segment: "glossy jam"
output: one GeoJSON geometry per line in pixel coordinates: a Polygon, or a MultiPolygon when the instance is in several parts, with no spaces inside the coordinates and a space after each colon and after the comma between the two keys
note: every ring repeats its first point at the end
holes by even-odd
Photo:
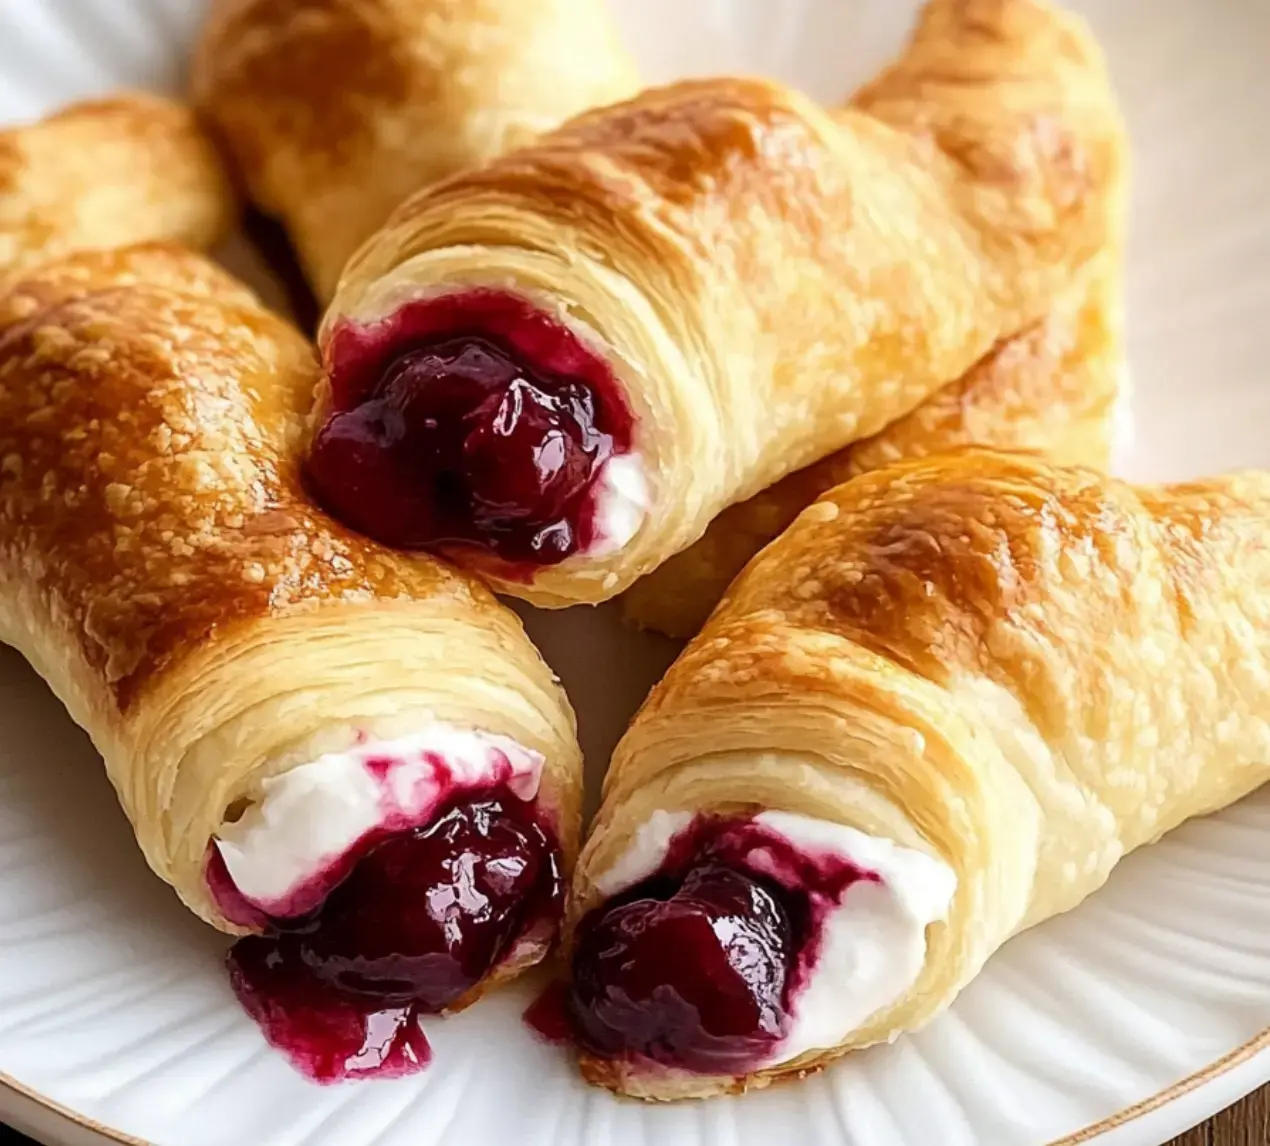
{"type": "Polygon", "coordinates": [[[675,839],[659,872],[587,915],[579,926],[571,967],[571,985],[566,1007],[577,1043],[599,1057],[643,1060],[699,1073],[741,1074],[766,1062],[789,1030],[794,999],[816,965],[824,919],[854,882],[877,878],[833,855],[809,854],[755,821],[701,817],[675,839]]]}
{"type": "Polygon", "coordinates": [[[484,289],[409,303],[385,321],[364,328],[345,324],[332,337],[327,351],[333,410],[315,436],[305,472],[315,495],[334,516],[376,540],[400,548],[477,546],[514,567],[551,565],[599,541],[597,481],[606,460],[631,448],[631,418],[607,365],[569,330],[517,296],[484,289]]]}
{"type": "Polygon", "coordinates": [[[322,1082],[350,1076],[401,1074],[427,1064],[426,1044],[417,1017],[453,1006],[487,974],[530,929],[558,918],[562,886],[555,848],[522,803],[496,794],[453,803],[426,827],[369,840],[349,873],[312,915],[296,920],[274,920],[269,933],[240,940],[229,954],[229,969],[236,993],[271,1041],[308,1075],[322,1082]]]}

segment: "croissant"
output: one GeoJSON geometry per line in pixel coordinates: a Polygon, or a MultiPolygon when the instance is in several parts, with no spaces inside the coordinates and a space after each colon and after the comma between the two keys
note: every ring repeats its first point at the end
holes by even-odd
{"type": "Polygon", "coordinates": [[[629,623],[681,639],[694,636],[745,563],[790,525],[804,508],[826,491],[860,474],[906,458],[923,457],[968,445],[1044,452],[1054,461],[1106,469],[1124,408],[1120,382],[1124,370],[1119,254],[1110,252],[1087,290],[1077,291],[1041,321],[997,345],[962,378],[942,388],[918,408],[877,433],[791,475],[744,502],[728,507],[711,523],[701,539],[638,581],[622,598],[623,616],[629,623]]]}
{"type": "Polygon", "coordinates": [[[647,701],[616,750],[572,890],[570,1007],[589,1080],[637,1096],[668,1099],[757,1086],[917,1028],[942,1011],[1008,938],[1096,892],[1122,857],[1184,821],[1230,804],[1270,778],[1270,723],[1262,716],[1270,661],[1270,474],[1250,473],[1165,487],[1139,487],[1030,456],[969,450],[877,469],[827,493],[752,562],[647,701]]]}
{"type": "Polygon", "coordinates": [[[605,0],[215,0],[195,55],[192,76],[197,102],[217,129],[254,200],[285,223],[316,295],[328,301],[348,257],[410,193],[458,170],[480,163],[553,127],[574,113],[630,95],[636,88],[633,67],[618,43],[605,0]]]}
{"type": "Polygon", "coordinates": [[[298,453],[318,366],[308,342],[223,271],[177,247],[150,246],[46,261],[0,297],[0,639],[24,653],[95,742],[148,863],[196,914],[226,933],[269,932],[240,942],[230,960],[235,986],[272,1039],[318,1077],[411,1069],[423,1060],[414,1010],[454,1009],[543,956],[559,921],[561,882],[577,851],[582,763],[569,704],[513,614],[470,579],[441,564],[406,559],[349,533],[312,507],[301,486],[298,453]],[[350,1037],[317,1054],[312,1015],[344,1016],[316,1026],[321,1038],[350,1037]]]}
{"type": "Polygon", "coordinates": [[[1042,0],[931,0],[901,59],[835,115],[776,83],[743,79],[688,80],[579,117],[537,143],[425,190],[404,203],[348,264],[319,337],[328,376],[319,391],[306,470],[317,497],[344,522],[394,547],[436,549],[510,593],[547,607],[608,599],[699,537],[719,511],[855,440],[874,434],[966,371],[997,343],[1044,319],[1068,292],[1080,288],[1117,235],[1124,137],[1103,62],[1083,24],[1042,0]]]}
{"type": "Polygon", "coordinates": [[[176,240],[198,248],[210,248],[225,234],[236,216],[236,205],[216,152],[187,108],[157,96],[128,93],[71,105],[36,123],[0,130],[0,273],[16,273],[42,260],[85,247],[109,248],[157,240],[176,240]]]}

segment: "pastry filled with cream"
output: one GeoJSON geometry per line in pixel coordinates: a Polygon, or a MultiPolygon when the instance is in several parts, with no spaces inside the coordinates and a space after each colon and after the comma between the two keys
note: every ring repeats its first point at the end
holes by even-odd
{"type": "Polygon", "coordinates": [[[404,304],[377,322],[337,324],[327,344],[329,398],[308,455],[307,474],[313,493],[341,520],[383,543],[405,549],[475,550],[511,575],[559,563],[576,554],[600,554],[625,547],[641,526],[649,500],[632,415],[604,358],[568,324],[547,315],[528,300],[506,291],[484,289],[452,292],[404,304]]]}
{"type": "Polygon", "coordinates": [[[199,917],[239,940],[228,960],[234,989],[268,1041],[318,1081],[397,1074],[422,1067],[428,1054],[419,1015],[456,1009],[545,956],[559,928],[562,883],[574,864],[580,827],[581,757],[569,702],[515,616],[478,583],[437,561],[402,555],[351,532],[315,508],[302,484],[298,444],[319,372],[312,346],[229,275],[187,251],[159,246],[54,259],[6,284],[0,304],[7,330],[0,348],[0,450],[10,461],[0,488],[0,640],[22,650],[93,738],[149,865],[199,917]]]}
{"type": "Polygon", "coordinates": [[[402,203],[346,264],[319,335],[327,379],[318,393],[306,463],[309,486],[324,507],[350,526],[396,548],[438,552],[510,594],[550,608],[610,599],[696,541],[724,508],[897,421],[1000,344],[1048,316],[1120,234],[1125,139],[1105,67],[1085,27],[1054,5],[1016,0],[985,10],[954,0],[932,0],[896,62],[833,113],[779,83],[741,77],[686,80],[581,114],[531,143],[421,189],[402,203]]]}
{"type": "Polygon", "coordinates": [[[1270,476],[1250,472],[1162,487],[1136,486],[1030,455],[970,449],[876,469],[827,492],[747,565],[701,631],[651,692],[613,754],[600,807],[570,888],[565,1011],[586,1079],[636,1097],[670,1099],[750,1089],[917,1030],[943,1012],[1011,937],[1079,904],[1103,885],[1123,857],[1184,822],[1230,804],[1270,779],[1270,733],[1261,681],[1270,653],[1264,617],[1270,563],[1260,539],[1270,518],[1270,476]]]}
{"type": "Polygon", "coordinates": [[[641,827],[628,847],[594,882],[603,900],[580,920],[573,942],[566,1014],[580,1049],[597,1060],[618,1060],[634,1071],[750,1074],[838,1044],[868,1017],[894,1004],[915,983],[926,958],[926,927],[947,918],[956,884],[956,874],[941,859],[838,824],[792,813],[765,811],[739,817],[656,811],[641,827]]]}
{"type": "Polygon", "coordinates": [[[359,736],[343,751],[331,751],[263,782],[259,797],[223,826],[208,850],[207,873],[210,890],[226,918],[261,933],[239,940],[229,957],[232,981],[240,999],[273,1040],[319,1080],[366,1073],[401,1073],[424,1060],[417,1016],[460,1007],[494,971],[539,961],[555,939],[562,903],[562,860],[550,821],[536,805],[544,758],[509,739],[434,722],[414,734],[388,740],[359,736]]]}

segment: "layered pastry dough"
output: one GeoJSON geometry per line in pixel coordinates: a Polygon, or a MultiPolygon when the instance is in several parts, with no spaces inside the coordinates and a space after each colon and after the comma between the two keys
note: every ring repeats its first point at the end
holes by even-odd
{"type": "Polygon", "coordinates": [[[961,379],[942,388],[918,408],[877,433],[787,477],[748,500],[726,508],[710,525],[701,539],[637,582],[622,598],[623,616],[631,623],[680,639],[694,636],[744,564],[789,526],[799,512],[827,490],[863,473],[906,458],[917,458],[971,445],[1044,452],[1055,461],[1106,469],[1125,396],[1120,392],[1124,368],[1120,255],[1108,253],[1090,285],[1066,298],[1046,318],[996,346],[961,379]]]}
{"type": "MultiPolygon", "coordinates": [[[[631,1094],[664,1099],[757,1085],[921,1026],[948,1005],[1007,938],[1077,904],[1101,886],[1121,857],[1193,817],[1221,808],[1270,779],[1270,725],[1264,717],[1270,657],[1270,478],[1259,472],[1147,489],[1022,455],[970,450],[873,471],[829,492],[746,568],[702,631],[653,692],[615,753],[598,816],[576,873],[574,922],[657,864],[631,858],[666,813],[799,816],[821,823],[820,840],[851,832],[889,863],[901,849],[952,896],[926,929],[913,976],[873,1011],[788,1062],[777,1049],[748,1072],[691,1075],[619,1058],[583,1060],[589,1079],[631,1094]]],[[[830,983],[820,998],[843,1003],[847,983],[830,983]]]]}
{"type": "Polygon", "coordinates": [[[328,300],[348,256],[410,193],[458,170],[480,163],[551,128],[577,112],[622,98],[635,91],[634,70],[617,41],[604,0],[215,0],[195,58],[193,80],[198,102],[218,129],[254,200],[285,223],[318,297],[328,300]]]}
{"type": "MultiPolygon", "coordinates": [[[[471,378],[452,343],[475,336],[511,351],[512,366],[545,396],[517,427],[519,454],[498,463],[514,470],[553,433],[574,437],[568,484],[553,470],[539,473],[550,497],[487,489],[484,457],[414,493],[451,498],[456,484],[474,500],[467,525],[453,507],[397,544],[428,543],[488,577],[499,589],[551,607],[609,598],[698,538],[722,508],[896,420],[1006,339],[1039,322],[1086,279],[1117,234],[1124,138],[1103,61],[1082,23],[1042,0],[931,0],[904,54],[843,111],[832,115],[775,82],[735,79],[687,81],[578,118],[541,141],[421,193],[404,204],[348,265],[321,334],[331,385],[320,394],[313,472],[325,471],[323,426],[361,452],[328,467],[340,476],[316,484],[331,506],[354,466],[364,489],[415,484],[404,462],[366,457],[388,433],[361,407],[396,400],[402,372],[471,378]],[[573,492],[579,467],[589,482],[561,512],[557,486],[573,492]],[[435,363],[419,364],[430,340],[449,340],[435,363]],[[506,536],[537,526],[525,545],[504,546],[506,536]],[[551,399],[587,409],[558,412],[551,399]]],[[[347,520],[358,508],[337,504],[347,520]]]]}
{"type": "Polygon", "coordinates": [[[227,230],[235,217],[235,202],[215,150],[199,129],[190,110],[154,95],[128,93],[74,104],[35,123],[0,131],[0,274],[18,272],[39,261],[84,247],[107,248],[155,240],[171,240],[202,248],[211,247],[227,230]]]}
{"type": "MultiPolygon", "coordinates": [[[[23,652],[94,741],[150,865],[198,915],[224,931],[241,931],[208,886],[210,842],[251,821],[253,807],[295,769],[367,745],[405,741],[443,727],[450,743],[475,734],[535,761],[536,808],[568,868],[577,847],[581,774],[572,714],[562,692],[513,615],[478,585],[442,564],[408,560],[349,534],[312,506],[300,484],[298,449],[318,367],[310,346],[291,326],[264,310],[245,288],[197,256],[173,248],[147,247],[49,262],[4,295],[0,309],[0,638],[23,652]]],[[[496,968],[491,982],[542,956],[541,943],[496,968]]],[[[448,759],[436,768],[457,775],[448,759]]]]}

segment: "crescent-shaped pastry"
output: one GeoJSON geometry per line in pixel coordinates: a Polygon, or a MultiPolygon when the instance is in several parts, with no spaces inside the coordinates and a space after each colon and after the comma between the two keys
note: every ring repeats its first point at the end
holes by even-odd
{"type": "Polygon", "coordinates": [[[458,170],[481,163],[548,130],[578,112],[623,98],[636,90],[633,66],[620,47],[605,0],[215,0],[194,59],[193,81],[197,102],[216,126],[255,201],[284,222],[319,300],[329,300],[348,256],[412,192],[458,170]]]}
{"type": "Polygon", "coordinates": [[[623,617],[632,624],[678,638],[688,639],[700,629],[732,580],[759,550],[779,535],[805,507],[826,491],[860,474],[903,459],[924,457],[969,445],[1042,452],[1055,461],[1106,469],[1124,397],[1120,392],[1124,366],[1119,255],[1110,253],[1092,283],[1058,305],[1046,318],[996,346],[961,379],[940,389],[917,409],[879,432],[787,477],[748,500],[726,508],[710,525],[701,539],[642,578],[622,596],[623,617]]]}
{"type": "Polygon", "coordinates": [[[1011,935],[1075,906],[1102,885],[1121,857],[1191,818],[1225,806],[1270,779],[1266,681],[1270,668],[1270,476],[1252,473],[1164,487],[1139,487],[1030,456],[969,450],[873,471],[827,493],[750,564],[650,698],[617,748],[572,891],[571,1009],[589,1080],[644,1098],[695,1096],[759,1085],[917,1028],[942,1011],[1011,935]]]}
{"type": "Polygon", "coordinates": [[[1040,321],[1094,273],[1097,260],[1118,237],[1125,141],[1103,60],[1082,23],[1044,0],[931,0],[905,53],[843,111],[832,114],[777,83],[746,79],[689,80],[580,117],[533,145],[456,176],[409,199],[349,263],[320,335],[330,383],[320,389],[307,476],[324,505],[351,526],[397,548],[434,548],[489,579],[498,589],[550,607],[610,598],[698,538],[720,510],[901,417],[1000,343],[1040,321]]]}
{"type": "Polygon", "coordinates": [[[351,534],[313,507],[300,484],[299,450],[318,366],[308,342],[226,274],[189,252],[154,246],[47,261],[0,297],[0,639],[20,649],[97,746],[147,861],[193,911],[224,932],[267,932],[239,943],[230,959],[237,990],[268,1035],[318,1078],[413,1069],[424,1057],[414,1012],[456,1008],[544,955],[559,922],[561,882],[577,851],[582,767],[569,703],[514,616],[479,585],[440,563],[410,560],[351,534]]]}
{"type": "Polygon", "coordinates": [[[125,92],[112,97],[73,104],[33,124],[0,130],[0,273],[19,272],[37,262],[85,247],[108,248],[159,240],[178,241],[197,248],[209,248],[225,234],[236,216],[236,205],[218,156],[187,108],[157,96],[125,92]]]}

